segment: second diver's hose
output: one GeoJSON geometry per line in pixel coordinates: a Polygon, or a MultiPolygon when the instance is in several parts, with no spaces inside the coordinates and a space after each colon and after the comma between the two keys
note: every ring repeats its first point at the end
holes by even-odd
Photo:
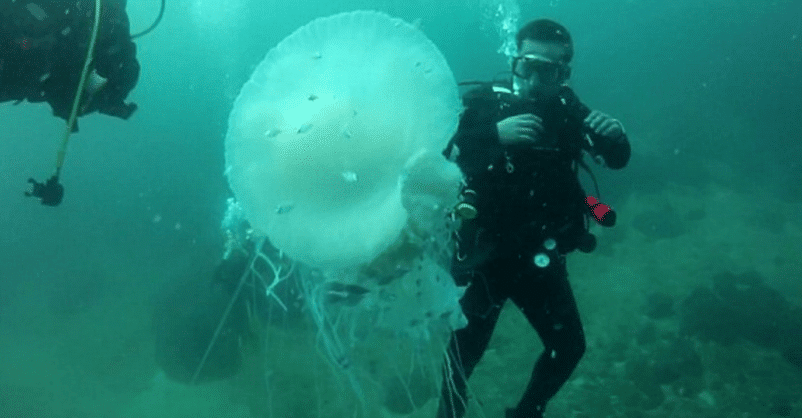
{"type": "Polygon", "coordinates": [[[161,0],[161,4],[159,13],[157,17],[153,23],[146,29],[138,33],[131,35],[131,39],[135,39],[149,33],[157,27],[161,20],[165,12],[166,0],[161,0]]]}
{"type": "Polygon", "coordinates": [[[74,126],[77,115],[79,103],[81,98],[84,86],[95,49],[99,27],[101,7],[101,0],[95,0],[95,10],[93,30],[85,62],[79,81],[70,115],[67,124],[63,140],[57,154],[56,173],[56,177],[58,177],[64,162],[67,147],[72,130],[74,126]]]}

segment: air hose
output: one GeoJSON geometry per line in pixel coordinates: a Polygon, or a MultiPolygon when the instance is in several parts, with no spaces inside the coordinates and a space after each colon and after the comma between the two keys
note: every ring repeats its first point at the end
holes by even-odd
{"type": "Polygon", "coordinates": [[[81,74],[73,103],[72,109],[66,127],[63,140],[57,154],[56,173],[55,177],[58,177],[64,162],[67,147],[76,119],[80,100],[94,52],[98,33],[100,19],[101,5],[101,0],[95,0],[95,9],[94,22],[91,39],[89,43],[89,47],[83,69],[81,74]]]}

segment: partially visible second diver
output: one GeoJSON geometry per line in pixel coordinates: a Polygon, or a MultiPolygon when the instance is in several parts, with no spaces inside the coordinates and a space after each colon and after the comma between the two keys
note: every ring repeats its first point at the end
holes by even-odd
{"type": "MultiPolygon", "coordinates": [[[[94,30],[96,0],[64,0],[18,1],[2,0],[0,4],[0,102],[48,102],[54,115],[68,122],[77,93],[81,95],[75,117],[97,112],[123,119],[129,119],[137,109],[136,103],[126,102],[126,98],[138,81],[140,69],[126,11],[126,0],[102,0],[99,22],[93,56],[87,57],[94,30]],[[90,64],[82,93],[77,91],[86,61],[90,64]]],[[[25,194],[41,199],[42,204],[55,206],[60,203],[63,191],[56,175],[46,182],[40,183],[32,179],[33,190],[25,194]]],[[[77,120],[69,128],[71,132],[78,131],[77,120]]]]}

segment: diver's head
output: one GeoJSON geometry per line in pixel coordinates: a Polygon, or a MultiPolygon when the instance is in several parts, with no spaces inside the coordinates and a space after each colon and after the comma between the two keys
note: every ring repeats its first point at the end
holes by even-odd
{"type": "Polygon", "coordinates": [[[538,19],[530,22],[520,29],[516,36],[517,50],[517,55],[512,62],[513,80],[516,92],[522,96],[534,98],[548,98],[556,96],[570,76],[570,70],[569,63],[573,55],[573,46],[571,37],[566,28],[556,22],[546,19],[538,19]]]}

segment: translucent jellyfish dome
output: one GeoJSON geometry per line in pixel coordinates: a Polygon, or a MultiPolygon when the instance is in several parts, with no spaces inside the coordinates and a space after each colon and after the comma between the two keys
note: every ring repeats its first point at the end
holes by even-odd
{"type": "Polygon", "coordinates": [[[409,24],[377,12],[359,11],[316,20],[294,32],[270,51],[244,86],[234,105],[225,142],[227,176],[232,190],[254,228],[270,237],[272,242],[292,257],[312,265],[354,265],[371,261],[394,241],[405,224],[408,215],[402,204],[401,192],[409,165],[423,153],[441,151],[455,130],[461,108],[456,82],[442,54],[424,34],[409,24]]]}

